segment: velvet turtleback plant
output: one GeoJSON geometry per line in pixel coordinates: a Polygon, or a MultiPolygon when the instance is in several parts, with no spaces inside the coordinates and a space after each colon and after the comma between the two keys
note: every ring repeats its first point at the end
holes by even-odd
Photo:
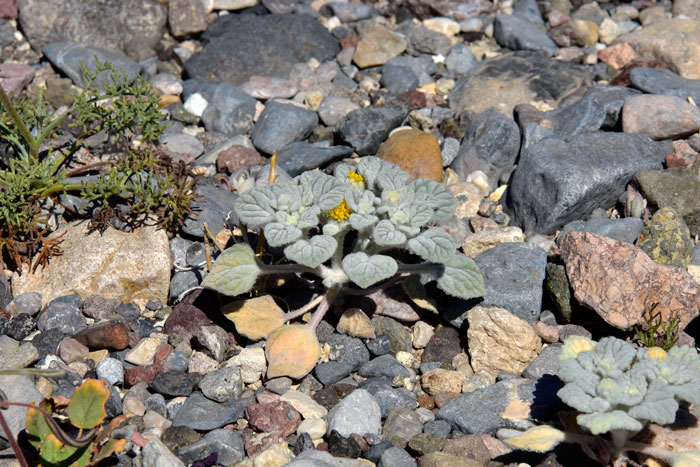
{"type": "Polygon", "coordinates": [[[675,452],[631,440],[649,423],[664,425],[673,423],[681,400],[700,404],[700,356],[695,349],[688,346],[672,347],[667,351],[659,347],[637,348],[630,343],[614,337],[607,337],[596,342],[580,335],[566,339],[561,352],[559,377],[567,384],[556,393],[562,401],[578,411],[574,430],[562,431],[547,425],[536,426],[520,435],[507,439],[506,443],[517,448],[542,452],[553,449],[560,442],[578,443],[590,457],[604,464],[623,465],[631,451],[654,457],[676,467],[699,465],[700,455],[698,451],[675,452]],[[582,429],[588,431],[590,435],[577,432],[582,429]],[[609,435],[608,441],[600,435],[609,435]]]}
{"type": "Polygon", "coordinates": [[[367,293],[419,274],[437,281],[437,286],[447,294],[465,299],[483,296],[485,292],[482,276],[473,260],[458,251],[453,237],[442,228],[431,226],[436,222],[450,218],[455,212],[455,199],[444,185],[428,179],[418,179],[409,183],[409,175],[399,167],[375,157],[364,157],[357,165],[339,164],[332,175],[319,171],[308,171],[285,183],[276,183],[252,188],[241,195],[235,205],[235,214],[249,229],[260,229],[269,247],[282,248],[286,261],[281,264],[264,264],[248,244],[240,243],[222,251],[202,285],[226,295],[234,296],[250,292],[260,276],[267,274],[314,274],[327,291],[302,309],[286,314],[280,321],[287,322],[316,307],[311,319],[307,325],[281,325],[267,337],[268,377],[287,375],[299,379],[313,369],[321,350],[314,331],[336,297],[342,293],[359,294],[367,293]],[[285,351],[300,343],[307,353],[303,358],[285,351]],[[399,250],[407,250],[414,262],[399,262],[399,250]]]}

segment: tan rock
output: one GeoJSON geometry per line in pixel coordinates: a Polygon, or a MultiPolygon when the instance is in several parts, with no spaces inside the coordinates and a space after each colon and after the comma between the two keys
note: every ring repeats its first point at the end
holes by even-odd
{"type": "Polygon", "coordinates": [[[424,455],[418,459],[418,463],[419,467],[482,467],[484,464],[478,461],[443,452],[433,452],[424,455]]]}
{"type": "Polygon", "coordinates": [[[602,62],[615,68],[616,69],[620,69],[633,62],[638,58],[638,55],[630,45],[626,43],[618,43],[605,48],[605,49],[598,51],[598,59],[602,62]]]}
{"type": "Polygon", "coordinates": [[[575,20],[571,22],[580,35],[583,41],[585,46],[592,46],[596,44],[598,40],[599,34],[599,29],[597,24],[590,21],[575,20]]]}
{"type": "Polygon", "coordinates": [[[428,29],[435,31],[450,37],[454,36],[460,33],[460,25],[454,20],[450,18],[442,17],[433,17],[423,21],[423,25],[428,29]]]}
{"type": "Polygon", "coordinates": [[[692,19],[700,21],[700,0],[674,0],[672,8],[672,12],[674,16],[684,15],[692,19]]]}
{"type": "Polygon", "coordinates": [[[290,389],[280,396],[279,400],[289,403],[293,408],[299,412],[304,419],[308,419],[312,418],[319,419],[325,417],[328,413],[327,409],[314,400],[308,395],[299,391],[290,389]]]}
{"type": "Polygon", "coordinates": [[[155,355],[158,348],[162,342],[158,337],[147,337],[140,340],[134,348],[126,353],[124,359],[129,363],[142,366],[154,364],[155,355]]]}
{"type": "Polygon", "coordinates": [[[28,292],[40,292],[44,306],[55,298],[77,292],[83,297],[95,295],[143,305],[149,300],[159,299],[162,303],[167,303],[171,267],[168,237],[164,230],[158,230],[154,227],[144,227],[128,233],[109,227],[103,234],[96,232],[87,235],[88,222],[78,221],[59,228],[50,238],[60,237],[63,255],[52,257],[47,267],[40,267],[33,273],[28,272],[12,277],[13,296],[28,292]]]}
{"type": "Polygon", "coordinates": [[[372,339],[376,337],[374,329],[368,316],[359,308],[351,308],[342,313],[336,328],[339,333],[344,333],[353,337],[372,339]]]}
{"type": "Polygon", "coordinates": [[[678,315],[681,330],[700,313],[700,287],[687,272],[680,268],[658,264],[640,249],[628,243],[616,241],[608,237],[586,232],[569,232],[559,238],[558,242],[561,256],[565,263],[567,275],[577,300],[596,311],[607,323],[624,330],[644,322],[643,317],[656,303],[655,312],[660,312],[663,320],[668,321],[671,316],[678,315]]]}
{"type": "Polygon", "coordinates": [[[486,464],[494,457],[509,453],[512,450],[506,446],[503,442],[487,434],[467,434],[466,436],[459,438],[448,440],[443,449],[444,453],[450,454],[473,460],[479,462],[481,466],[486,464]]]}
{"type": "Polygon", "coordinates": [[[473,233],[466,238],[462,245],[463,252],[469,257],[474,258],[481,253],[494,247],[502,243],[515,242],[524,242],[525,238],[523,232],[519,227],[511,226],[496,230],[485,230],[473,233]]]}
{"type": "Polygon", "coordinates": [[[638,54],[655,58],[672,64],[681,76],[688,79],[700,79],[700,20],[681,18],[673,18],[660,21],[655,21],[631,33],[622,35],[616,39],[614,43],[627,42],[632,46],[638,54]]]}
{"type": "Polygon", "coordinates": [[[224,315],[235,324],[237,331],[252,340],[258,340],[267,338],[273,331],[284,323],[284,312],[276,303],[270,295],[265,295],[246,300],[238,301],[225,305],[221,310],[224,315]]]}
{"type": "Polygon", "coordinates": [[[696,132],[700,129],[700,109],[680,97],[667,95],[638,95],[626,100],[622,110],[622,128],[625,133],[643,134],[657,140],[682,138],[696,132]]]}
{"type": "Polygon", "coordinates": [[[598,31],[600,41],[605,44],[610,44],[615,38],[621,34],[621,30],[616,22],[609,18],[605,18],[600,25],[598,31]]]}
{"type": "Polygon", "coordinates": [[[465,375],[457,371],[435,368],[427,371],[421,376],[421,382],[423,390],[429,394],[434,396],[441,393],[448,392],[460,393],[462,389],[462,385],[465,375]]]}
{"type": "Polygon", "coordinates": [[[359,68],[383,65],[392,58],[401,54],[406,48],[407,44],[406,40],[400,35],[381,25],[376,25],[364,34],[363,34],[356,48],[353,56],[353,60],[359,68]]]}
{"type": "Polygon", "coordinates": [[[474,371],[485,370],[494,372],[505,371],[519,375],[538,355],[542,345],[541,340],[530,324],[502,308],[477,306],[469,310],[467,318],[469,325],[467,333],[469,352],[471,359],[471,365],[474,371]]]}
{"type": "Polygon", "coordinates": [[[437,139],[434,135],[413,129],[407,129],[392,133],[377,151],[376,156],[392,163],[396,164],[411,175],[411,179],[422,178],[428,178],[438,182],[442,182],[442,170],[443,166],[441,153],[437,139]]]}
{"type": "Polygon", "coordinates": [[[412,335],[412,343],[414,348],[419,349],[424,348],[434,333],[434,328],[429,324],[423,321],[419,321],[414,324],[412,335]]]}
{"type": "Polygon", "coordinates": [[[458,219],[467,219],[474,216],[478,213],[479,206],[483,197],[481,189],[472,183],[466,182],[459,182],[448,186],[451,192],[456,199],[456,207],[455,214],[458,219]]]}

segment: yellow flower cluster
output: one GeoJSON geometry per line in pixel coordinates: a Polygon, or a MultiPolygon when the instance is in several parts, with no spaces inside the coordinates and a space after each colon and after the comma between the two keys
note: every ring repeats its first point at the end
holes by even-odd
{"type": "Polygon", "coordinates": [[[356,183],[364,183],[364,178],[359,174],[351,170],[348,174],[348,179],[353,182],[356,183]]]}
{"type": "Polygon", "coordinates": [[[326,217],[332,218],[340,222],[349,218],[352,212],[344,199],[342,202],[332,209],[326,213],[326,217]]]}

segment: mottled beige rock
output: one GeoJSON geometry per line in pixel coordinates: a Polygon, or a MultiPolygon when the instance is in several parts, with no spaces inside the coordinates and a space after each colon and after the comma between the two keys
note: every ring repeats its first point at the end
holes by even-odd
{"type": "Polygon", "coordinates": [[[600,25],[598,30],[599,36],[600,41],[605,44],[610,44],[615,38],[621,34],[621,30],[616,22],[609,18],[606,18],[600,25]]]}
{"type": "Polygon", "coordinates": [[[467,318],[469,325],[467,333],[469,352],[471,359],[471,365],[475,372],[481,370],[495,372],[504,371],[519,375],[538,355],[542,345],[541,340],[530,324],[502,308],[477,306],[469,310],[467,318]]]}
{"type": "Polygon", "coordinates": [[[406,48],[407,44],[406,39],[402,36],[381,25],[376,25],[364,34],[357,45],[353,57],[355,64],[360,68],[383,65],[392,58],[401,54],[406,48]]]}
{"type": "Polygon", "coordinates": [[[480,463],[480,465],[485,465],[493,458],[511,452],[511,449],[506,446],[503,442],[487,434],[468,434],[460,438],[453,439],[449,439],[443,448],[443,452],[449,454],[459,456],[464,459],[470,459],[480,463]]]}
{"type": "Polygon", "coordinates": [[[303,418],[307,419],[314,418],[318,419],[326,416],[328,412],[327,409],[315,401],[307,394],[294,390],[289,390],[281,395],[279,399],[281,401],[289,403],[292,407],[300,413],[303,418]]]}
{"type": "Polygon", "coordinates": [[[494,247],[502,243],[515,242],[524,242],[525,238],[523,232],[519,227],[511,226],[496,230],[485,230],[473,233],[466,238],[462,245],[463,252],[469,257],[474,258],[481,253],[494,247]]]}
{"type": "Polygon", "coordinates": [[[375,332],[368,316],[359,308],[352,308],[345,311],[340,318],[336,328],[339,333],[344,333],[350,336],[361,338],[366,338],[371,339],[375,338],[375,332]]]}
{"type": "Polygon", "coordinates": [[[284,324],[284,312],[276,303],[270,295],[265,295],[246,300],[238,301],[225,305],[221,310],[224,315],[235,324],[237,331],[252,340],[258,340],[267,338],[275,329],[284,324]]]}
{"type": "Polygon", "coordinates": [[[459,23],[454,20],[450,18],[442,17],[432,17],[434,18],[425,19],[422,24],[428,29],[438,32],[450,37],[454,36],[460,33],[460,27],[459,23]]]}
{"type": "Polygon", "coordinates": [[[412,335],[412,343],[414,348],[419,349],[424,348],[434,333],[434,328],[429,324],[423,321],[419,321],[414,324],[412,335]]]}
{"type": "Polygon", "coordinates": [[[608,237],[587,232],[569,232],[558,239],[560,254],[566,265],[566,272],[577,300],[596,311],[607,323],[624,330],[644,322],[643,316],[655,304],[654,312],[659,312],[665,322],[673,315],[678,315],[681,330],[700,313],[700,287],[687,272],[680,268],[656,263],[640,249],[628,243],[616,241],[608,237]]]}
{"type": "Polygon", "coordinates": [[[125,354],[124,359],[129,363],[141,366],[149,365],[153,364],[156,352],[161,343],[160,339],[156,337],[147,337],[140,340],[136,346],[125,354]]]}
{"type": "Polygon", "coordinates": [[[435,368],[427,371],[422,375],[421,380],[422,387],[424,391],[431,395],[435,395],[440,393],[449,392],[460,393],[462,389],[462,385],[465,375],[457,371],[435,368]]]}
{"type": "Polygon", "coordinates": [[[700,21],[700,0],[674,0],[672,8],[672,12],[674,16],[684,15],[692,19],[700,21]]]}
{"type": "Polygon", "coordinates": [[[50,238],[61,236],[60,247],[64,254],[52,257],[47,267],[40,267],[33,273],[26,272],[20,276],[16,274],[12,279],[13,295],[29,292],[40,292],[44,306],[55,298],[77,292],[83,297],[95,295],[143,305],[149,300],[159,299],[162,303],[167,303],[171,267],[168,237],[164,230],[158,230],[154,227],[142,227],[128,234],[109,227],[103,234],[97,232],[87,235],[88,222],[81,221],[68,224],[58,229],[50,238]]]}
{"type": "Polygon", "coordinates": [[[672,64],[681,76],[688,79],[700,79],[700,21],[686,18],[673,18],[653,22],[631,33],[619,36],[614,42],[627,42],[634,48],[637,53],[643,56],[649,56],[672,64]]]}
{"type": "Polygon", "coordinates": [[[241,378],[245,384],[250,384],[259,380],[262,372],[266,364],[265,354],[263,348],[243,348],[240,353],[226,362],[225,367],[239,367],[241,370],[241,378]]]}
{"type": "Polygon", "coordinates": [[[458,219],[467,219],[474,216],[478,213],[479,206],[483,196],[479,187],[472,183],[466,182],[460,182],[448,186],[448,187],[456,200],[456,207],[455,214],[458,219]]]}
{"type": "Polygon", "coordinates": [[[264,450],[253,457],[249,457],[243,461],[236,464],[236,467],[281,467],[289,463],[293,459],[294,455],[285,442],[281,442],[273,445],[264,450]]]}
{"type": "Polygon", "coordinates": [[[616,69],[620,69],[636,60],[638,55],[630,45],[626,43],[619,43],[610,46],[598,52],[598,59],[607,65],[609,65],[616,69]]]}

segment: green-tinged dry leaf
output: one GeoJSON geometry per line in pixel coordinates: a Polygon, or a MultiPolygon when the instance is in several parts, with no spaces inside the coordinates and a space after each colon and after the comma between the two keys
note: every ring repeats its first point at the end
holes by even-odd
{"type": "Polygon", "coordinates": [[[127,439],[110,439],[101,447],[92,462],[97,462],[108,457],[112,454],[122,452],[125,448],[127,443],[127,439]]]}
{"type": "Polygon", "coordinates": [[[392,257],[384,255],[375,255],[369,256],[362,252],[348,254],[343,260],[341,264],[344,271],[351,281],[363,288],[364,288],[391,277],[397,272],[398,265],[392,257]]]}
{"type": "Polygon", "coordinates": [[[541,425],[529,429],[520,435],[506,439],[505,443],[515,448],[520,449],[537,452],[546,452],[551,450],[557,445],[565,439],[565,433],[550,426],[546,425],[541,425]]]}
{"type": "Polygon", "coordinates": [[[486,292],[484,282],[477,265],[472,259],[460,253],[456,253],[448,261],[444,263],[444,271],[437,281],[438,287],[448,294],[460,298],[467,299],[484,296],[486,292]]]}
{"type": "Polygon", "coordinates": [[[254,253],[250,246],[246,244],[237,244],[224,250],[214,263],[211,271],[202,282],[202,286],[213,289],[225,295],[234,296],[250,291],[254,285],[261,271],[256,262],[254,253]]]}
{"type": "Polygon", "coordinates": [[[75,391],[68,406],[68,413],[71,423],[75,426],[82,429],[90,429],[96,427],[105,419],[106,415],[105,405],[110,396],[110,391],[103,380],[88,379],[79,387],[75,391]]]}
{"type": "Polygon", "coordinates": [[[222,309],[222,313],[233,322],[238,332],[243,335],[252,340],[258,340],[267,338],[273,331],[284,324],[284,311],[277,305],[272,297],[268,295],[258,297],[242,301],[238,301],[225,305],[222,309]]]}
{"type": "Polygon", "coordinates": [[[90,458],[92,443],[80,448],[64,445],[53,433],[49,433],[42,441],[39,451],[40,457],[40,465],[52,466],[55,465],[65,465],[65,461],[69,460],[74,461],[69,465],[76,467],[84,467],[88,465],[90,458]]]}
{"type": "Polygon", "coordinates": [[[267,377],[272,378],[284,376],[297,379],[304,377],[314,368],[321,354],[321,348],[316,337],[314,330],[305,325],[283,325],[273,331],[266,341],[265,354],[268,362],[267,377]]]}
{"type": "Polygon", "coordinates": [[[41,443],[51,432],[51,430],[43,415],[38,409],[28,408],[26,418],[26,430],[28,434],[28,438],[30,442],[36,449],[40,449],[41,443]]]}

